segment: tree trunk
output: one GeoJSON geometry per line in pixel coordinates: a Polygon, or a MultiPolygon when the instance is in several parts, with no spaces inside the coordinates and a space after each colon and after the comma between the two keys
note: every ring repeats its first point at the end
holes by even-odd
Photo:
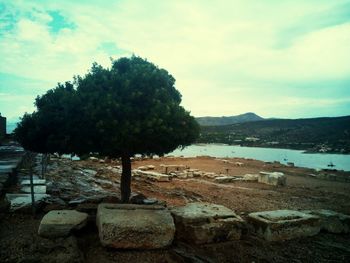
{"type": "Polygon", "coordinates": [[[122,203],[128,203],[129,201],[130,196],[131,192],[131,161],[129,156],[127,155],[123,155],[122,158],[122,173],[120,186],[121,194],[121,199],[122,203]]]}

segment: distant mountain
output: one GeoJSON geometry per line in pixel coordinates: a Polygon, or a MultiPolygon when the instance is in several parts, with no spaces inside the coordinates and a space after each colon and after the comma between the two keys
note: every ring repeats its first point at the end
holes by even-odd
{"type": "Polygon", "coordinates": [[[250,112],[244,114],[233,116],[212,117],[200,117],[196,118],[197,122],[202,126],[217,126],[234,124],[239,123],[243,123],[247,122],[264,120],[265,119],[261,117],[255,114],[255,113],[250,112]]]}
{"type": "Polygon", "coordinates": [[[217,126],[201,126],[201,135],[198,142],[203,143],[217,143],[238,144],[246,146],[273,147],[299,149],[307,150],[315,152],[327,152],[350,153],[350,116],[345,116],[341,117],[329,117],[319,118],[297,119],[266,119],[263,121],[257,121],[217,126]]]}

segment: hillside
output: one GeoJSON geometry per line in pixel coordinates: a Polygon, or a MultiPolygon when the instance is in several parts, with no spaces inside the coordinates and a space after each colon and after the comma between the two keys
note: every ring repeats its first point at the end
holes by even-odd
{"type": "Polygon", "coordinates": [[[200,117],[196,118],[197,122],[202,126],[212,126],[227,125],[239,123],[240,123],[263,120],[263,118],[255,114],[256,113],[248,113],[243,114],[239,115],[233,116],[211,117],[200,117]]]}
{"type": "Polygon", "coordinates": [[[327,152],[350,153],[350,116],[343,117],[321,118],[299,119],[274,119],[242,123],[220,126],[202,126],[201,129],[200,143],[216,143],[239,144],[245,146],[269,147],[284,148],[301,149],[316,152],[327,152]]]}

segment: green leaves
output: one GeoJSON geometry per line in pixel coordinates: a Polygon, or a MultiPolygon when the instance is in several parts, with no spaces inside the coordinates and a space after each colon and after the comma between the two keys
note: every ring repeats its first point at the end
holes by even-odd
{"type": "Polygon", "coordinates": [[[111,69],[106,69],[96,63],[92,65],[90,72],[83,77],[78,76],[74,78],[74,85],[68,82],[61,84],[36,99],[35,104],[37,108],[36,112],[24,116],[15,133],[19,141],[28,149],[40,152],[53,152],[87,154],[91,152],[98,152],[103,155],[115,156],[139,154],[163,154],[173,150],[179,146],[189,145],[196,139],[199,133],[199,127],[193,117],[180,106],[182,96],[174,86],[175,80],[166,70],[160,69],[153,64],[139,57],[134,56],[130,58],[123,58],[113,61],[111,69]]]}

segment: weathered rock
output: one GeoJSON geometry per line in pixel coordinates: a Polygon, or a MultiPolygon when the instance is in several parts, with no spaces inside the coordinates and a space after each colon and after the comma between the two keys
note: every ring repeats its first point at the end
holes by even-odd
{"type": "MultiPolygon", "coordinates": [[[[30,208],[31,206],[31,194],[6,194],[6,198],[7,200],[10,204],[10,211],[15,212],[13,211],[18,211],[24,209],[30,208]]],[[[50,195],[46,194],[34,194],[35,204],[37,205],[44,202],[44,201],[50,197],[50,195]]]]}
{"type": "Polygon", "coordinates": [[[286,184],[286,177],[283,173],[279,172],[261,172],[259,173],[258,182],[276,186],[285,186],[286,184]]]}
{"type": "Polygon", "coordinates": [[[184,172],[179,172],[181,173],[176,173],[176,177],[182,179],[187,179],[188,178],[188,174],[184,172]]]}
{"type": "Polygon", "coordinates": [[[174,218],[176,227],[176,238],[188,242],[188,243],[201,244],[240,239],[243,226],[244,226],[244,221],[231,210],[223,206],[214,204],[197,202],[195,203],[190,203],[185,206],[172,209],[171,212],[174,218]]]}
{"type": "Polygon", "coordinates": [[[87,175],[90,176],[95,176],[97,173],[98,172],[92,169],[83,169],[82,172],[87,175]]]}
{"type": "Polygon", "coordinates": [[[88,214],[80,212],[73,210],[53,210],[46,214],[41,221],[38,232],[40,236],[51,238],[68,236],[72,230],[76,230],[80,229],[86,225],[88,214]]]}
{"type": "Polygon", "coordinates": [[[243,176],[243,180],[246,181],[258,181],[259,175],[257,174],[246,174],[243,176]]]}
{"type": "Polygon", "coordinates": [[[194,171],[193,173],[193,177],[199,177],[203,174],[199,171],[194,171]]]}
{"type": "Polygon", "coordinates": [[[171,174],[169,173],[174,172],[179,171],[180,172],[186,169],[186,166],[184,165],[167,165],[161,164],[160,166],[162,169],[162,173],[167,174],[171,174]]]}
{"type": "Polygon", "coordinates": [[[157,172],[145,171],[137,170],[133,170],[133,174],[135,175],[143,178],[152,180],[157,181],[163,182],[164,181],[170,181],[172,177],[166,174],[162,174],[157,172]]]}
{"type": "Polygon", "coordinates": [[[122,204],[101,204],[98,206],[97,219],[97,223],[100,239],[103,246],[118,248],[151,249],[164,247],[170,245],[173,241],[175,230],[175,225],[169,211],[162,206],[146,205],[122,204]]]}
{"type": "Polygon", "coordinates": [[[218,175],[212,172],[209,172],[202,174],[203,176],[209,178],[213,178],[218,177],[218,175]]]}
{"type": "MultiPolygon", "coordinates": [[[[33,185],[44,185],[46,184],[46,180],[44,179],[33,179],[33,185]]],[[[29,186],[30,184],[30,180],[26,179],[27,180],[22,180],[21,183],[22,186],[29,186]]]]}
{"type": "Polygon", "coordinates": [[[349,233],[350,231],[350,216],[344,214],[329,210],[319,209],[321,210],[306,210],[302,211],[302,212],[320,217],[321,221],[321,230],[324,230],[331,233],[349,233]]]}
{"type": "MultiPolygon", "coordinates": [[[[33,188],[35,194],[45,194],[46,192],[46,186],[44,185],[34,185],[33,188]]],[[[26,193],[31,193],[31,187],[29,186],[25,186],[21,188],[21,192],[26,193]]]]}
{"type": "Polygon", "coordinates": [[[220,183],[229,183],[235,180],[235,177],[231,176],[218,176],[220,177],[216,177],[214,180],[215,182],[220,183]]]}
{"type": "Polygon", "coordinates": [[[286,240],[303,237],[312,236],[318,234],[320,230],[320,218],[316,216],[304,213],[298,211],[288,210],[277,210],[273,211],[258,212],[249,214],[247,218],[249,223],[251,223],[254,228],[256,233],[259,237],[263,238],[268,241],[279,241],[286,240]]]}
{"type": "Polygon", "coordinates": [[[147,168],[150,170],[154,170],[155,168],[155,166],[153,165],[147,165],[147,168]]]}

